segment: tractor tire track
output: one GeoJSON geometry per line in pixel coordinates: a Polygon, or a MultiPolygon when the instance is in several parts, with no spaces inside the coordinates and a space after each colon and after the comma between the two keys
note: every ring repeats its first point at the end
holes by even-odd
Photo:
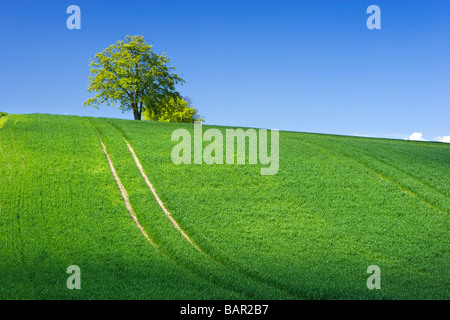
{"type": "MultiPolygon", "coordinates": [[[[371,171],[380,178],[388,181],[396,185],[400,190],[431,208],[440,212],[446,215],[449,215],[449,213],[446,209],[432,203],[428,200],[418,193],[411,190],[411,187],[406,186],[392,177],[380,171],[379,169],[375,168],[366,162],[356,158],[350,154],[350,150],[346,153],[340,152],[344,157],[348,159],[356,162],[367,169],[371,171]]],[[[446,201],[448,201],[448,197],[437,190],[411,175],[403,170],[400,170],[391,164],[388,164],[381,160],[380,160],[357,147],[348,145],[349,144],[345,143],[347,150],[352,149],[356,152],[364,156],[381,165],[392,169],[397,171],[402,174],[408,178],[412,179],[416,184],[422,185],[434,192],[435,196],[439,197],[443,196],[446,201]]]]}
{"type": "Polygon", "coordinates": [[[151,191],[154,197],[161,208],[165,214],[172,224],[187,241],[197,250],[204,253],[189,237],[185,232],[178,224],[171,214],[164,205],[162,201],[157,194],[153,186],[149,180],[134,150],[127,140],[125,139],[128,148],[133,157],[136,164],[144,180],[151,191]]]}
{"type": "MultiPolygon", "coordinates": [[[[122,138],[128,147],[143,178],[160,206],[173,225],[186,240],[200,253],[208,260],[218,267],[220,268],[224,268],[229,271],[232,270],[237,274],[264,287],[268,287],[279,291],[291,299],[298,299],[298,297],[304,297],[298,293],[285,287],[277,282],[269,281],[244,269],[240,266],[232,263],[222,261],[212,256],[205,252],[192,241],[178,224],[167,209],[162,201],[157,194],[156,191],[147,176],[134,150],[122,131],[111,122],[107,121],[108,124],[115,129],[122,138]]],[[[199,273],[188,264],[182,263],[181,265],[204,279],[223,288],[230,290],[230,285],[219,284],[214,280],[199,273]]],[[[165,256],[177,264],[179,263],[168,251],[162,248],[157,249],[165,256]]],[[[231,289],[234,290],[233,287],[231,284],[231,289]]]]}
{"type": "MultiPolygon", "coordinates": [[[[431,203],[419,195],[392,178],[382,173],[378,170],[358,159],[352,156],[341,151],[338,151],[340,156],[350,161],[354,162],[363,167],[382,180],[388,181],[393,184],[399,189],[406,194],[430,208],[446,215],[450,215],[446,210],[439,207],[431,203]]],[[[319,146],[309,141],[299,140],[300,141],[311,146],[315,147],[316,149],[320,149],[335,157],[339,157],[332,148],[328,146],[319,146]]],[[[379,161],[386,166],[383,162],[379,161]]],[[[373,159],[378,161],[377,159],[373,158],[373,159]]],[[[391,168],[396,168],[391,166],[391,168]]],[[[364,154],[363,152],[360,153],[364,154]]]]}
{"type": "MultiPolygon", "coordinates": [[[[232,268],[236,269],[236,267],[231,264],[222,262],[217,260],[199,248],[188,236],[184,231],[178,224],[171,214],[166,208],[164,204],[157,194],[153,186],[149,180],[134,150],[126,138],[122,136],[127,145],[128,148],[133,157],[138,168],[147,185],[151,191],[159,205],[173,225],[186,240],[197,250],[205,256],[205,257],[218,266],[224,267],[228,269],[232,268]]],[[[243,276],[264,286],[271,287],[285,293],[294,298],[296,295],[290,291],[276,283],[267,282],[254,275],[250,274],[244,270],[237,271],[243,276]]]]}
{"type": "Polygon", "coordinates": [[[200,274],[191,268],[180,265],[178,261],[159,248],[156,244],[145,231],[139,222],[129,199],[128,194],[117,173],[114,167],[111,159],[107,151],[106,147],[101,138],[101,136],[94,124],[89,121],[89,123],[92,127],[96,133],[102,149],[108,161],[109,166],[115,180],[118,186],[127,209],[136,225],[140,231],[154,248],[163,256],[177,265],[183,267],[192,272],[204,280],[208,281],[226,290],[231,290],[220,284],[215,282],[208,278],[200,274]]]}
{"type": "Polygon", "coordinates": [[[101,138],[100,134],[96,128],[95,130],[96,132],[103,151],[106,157],[109,164],[110,169],[117,184],[120,191],[126,207],[132,219],[140,231],[155,249],[157,246],[145,231],[139,222],[130,202],[127,191],[126,190],[117,174],[109,155],[106,149],[106,147],[101,138]]]}

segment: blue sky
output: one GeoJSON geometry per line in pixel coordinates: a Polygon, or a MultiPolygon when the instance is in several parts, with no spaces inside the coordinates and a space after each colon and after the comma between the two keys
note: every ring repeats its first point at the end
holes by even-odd
{"type": "Polygon", "coordinates": [[[414,132],[421,133],[415,136],[430,140],[450,134],[450,1],[372,1],[204,0],[112,1],[82,0],[12,1],[0,0],[0,111],[11,113],[50,113],[112,117],[132,119],[132,113],[123,114],[118,110],[105,106],[99,110],[83,107],[83,102],[91,96],[87,91],[90,59],[101,50],[130,34],[144,35],[157,52],[165,52],[186,82],[179,90],[184,95],[190,97],[208,124],[271,128],[285,130],[394,138],[407,138],[414,132]],[[72,3],[81,8],[81,30],[70,30],[66,28],[67,8],[72,3]],[[381,8],[381,30],[368,30],[366,8],[373,3],[381,8]]]}

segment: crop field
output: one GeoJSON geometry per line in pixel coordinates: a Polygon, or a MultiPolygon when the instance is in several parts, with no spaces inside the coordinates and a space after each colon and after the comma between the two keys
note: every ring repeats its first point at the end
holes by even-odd
{"type": "MultiPolygon", "coordinates": [[[[172,131],[181,127],[193,132],[193,125],[155,122],[37,114],[25,115],[0,115],[0,299],[450,299],[449,249],[450,221],[450,144],[406,141],[292,132],[280,132],[280,165],[277,175],[260,176],[261,165],[173,164],[170,153],[177,142],[171,140],[172,131]],[[381,290],[368,290],[366,268],[375,264],[381,269],[381,290]],[[69,290],[66,284],[70,264],[81,268],[81,290],[69,290]],[[121,193],[110,166],[109,159],[126,194],[121,193]],[[149,180],[161,203],[157,201],[145,178],[149,180]]],[[[203,126],[225,131],[225,127],[203,126]]]]}

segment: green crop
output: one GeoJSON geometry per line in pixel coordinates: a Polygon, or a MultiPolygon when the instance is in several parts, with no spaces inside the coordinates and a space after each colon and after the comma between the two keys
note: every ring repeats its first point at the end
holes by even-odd
{"type": "MultiPolygon", "coordinates": [[[[170,141],[173,130],[183,127],[193,133],[193,125],[37,114],[33,115],[9,115],[0,121],[0,298],[9,299],[320,299],[449,299],[449,278],[450,146],[442,143],[418,142],[287,132],[280,132],[280,169],[274,176],[260,176],[260,165],[241,165],[173,164],[170,152],[177,142],[170,141]],[[129,141],[160,198],[180,226],[201,250],[196,250],[168,220],[147,186],[128,149],[125,140],[129,141]],[[130,217],[101,148],[99,137],[103,142],[125,189],[141,226],[158,247],[152,247],[130,217]],[[82,273],[82,290],[67,290],[65,269],[70,265],[79,265],[82,273]],[[382,290],[369,290],[366,286],[368,265],[377,265],[381,268],[382,290]]],[[[225,133],[225,127],[214,127],[225,133]]]]}

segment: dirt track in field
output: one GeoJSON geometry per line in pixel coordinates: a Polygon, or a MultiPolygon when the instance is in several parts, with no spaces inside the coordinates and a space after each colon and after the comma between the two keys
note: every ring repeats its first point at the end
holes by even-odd
{"type": "Polygon", "coordinates": [[[164,205],[162,201],[157,194],[154,188],[143,169],[143,168],[134,150],[127,140],[125,140],[129,150],[132,155],[139,170],[147,185],[151,191],[159,205],[167,217],[175,228],[179,231],[181,235],[193,245],[198,251],[202,252],[202,250],[195,244],[178,224],[171,214],[164,205]]]}
{"type": "Polygon", "coordinates": [[[111,160],[108,154],[105,146],[102,140],[101,139],[99,134],[98,133],[98,137],[104,153],[105,154],[109,164],[112,173],[121,193],[122,197],[123,198],[127,209],[136,225],[141,232],[151,244],[153,247],[157,248],[157,246],[151,239],[140,224],[134,211],[132,207],[129,199],[128,194],[125,188],[121,182],[119,177],[118,176],[111,160]]]}

